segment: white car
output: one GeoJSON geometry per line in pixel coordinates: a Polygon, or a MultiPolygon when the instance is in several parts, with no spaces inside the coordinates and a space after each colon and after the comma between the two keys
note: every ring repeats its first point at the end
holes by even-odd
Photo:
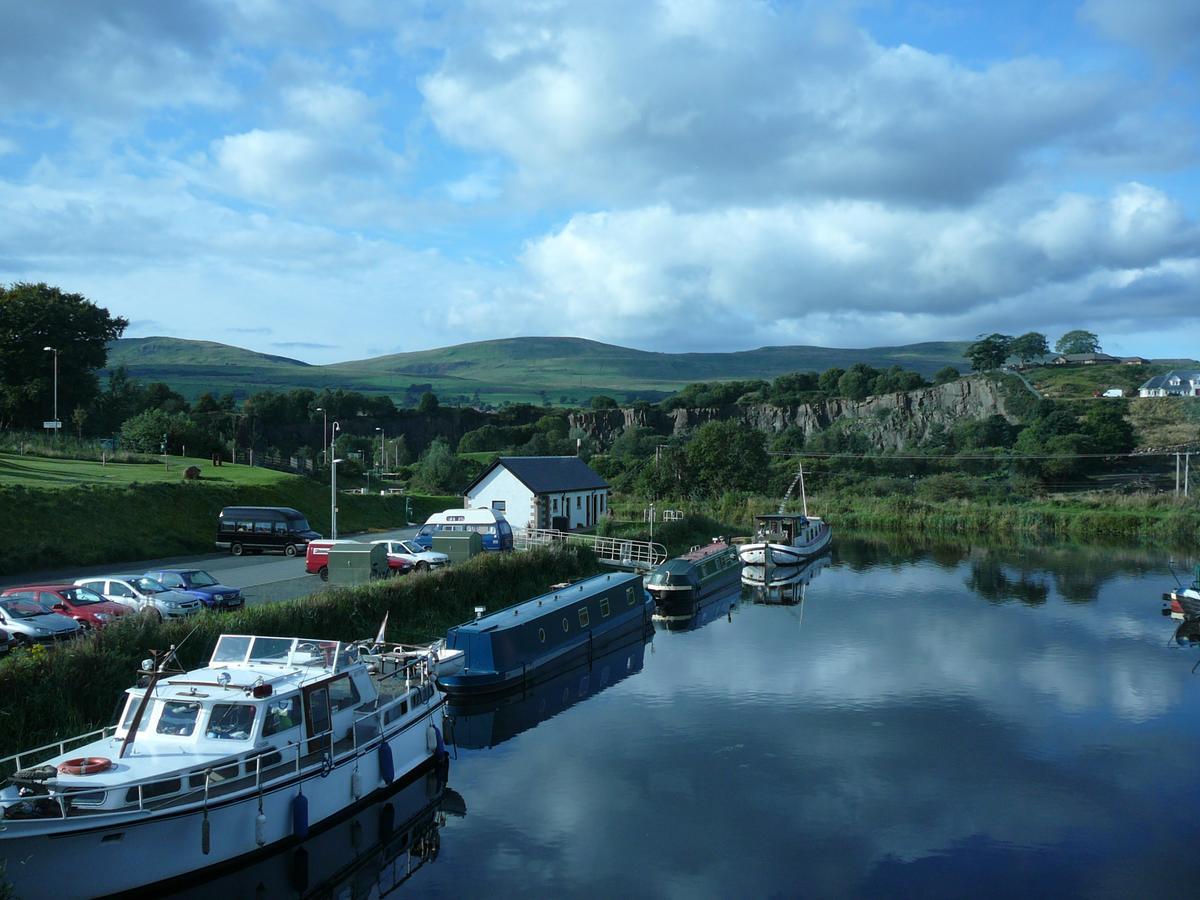
{"type": "Polygon", "coordinates": [[[184,592],[167,589],[162,583],[143,575],[122,574],[120,575],[98,576],[77,579],[74,584],[87,587],[109,600],[125,605],[135,611],[148,613],[160,619],[188,617],[202,610],[201,601],[184,592]]]}
{"type": "Polygon", "coordinates": [[[387,556],[407,559],[417,571],[425,571],[442,567],[448,564],[450,560],[447,554],[424,549],[413,541],[401,540],[378,540],[371,543],[386,545],[387,556]]]}

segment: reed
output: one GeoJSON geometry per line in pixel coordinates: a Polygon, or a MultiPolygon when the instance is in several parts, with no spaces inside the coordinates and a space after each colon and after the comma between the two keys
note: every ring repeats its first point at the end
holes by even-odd
{"type": "Polygon", "coordinates": [[[297,600],[251,606],[233,614],[205,612],[190,620],[156,623],[143,616],[129,616],[87,640],[52,650],[19,651],[0,666],[0,757],[111,724],[147,650],[178,646],[180,662],[189,669],[206,662],[219,636],[225,633],[307,637],[347,641],[373,638],[386,613],[389,617],[388,640],[421,643],[442,636],[448,627],[470,619],[477,604],[495,610],[544,592],[551,584],[595,574],[600,566],[587,548],[569,547],[516,554],[487,554],[438,572],[414,574],[355,587],[333,588],[297,600]]]}

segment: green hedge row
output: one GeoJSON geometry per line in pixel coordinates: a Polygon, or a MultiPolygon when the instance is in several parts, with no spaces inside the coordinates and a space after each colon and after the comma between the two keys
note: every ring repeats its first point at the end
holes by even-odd
{"type": "MultiPolygon", "coordinates": [[[[330,490],[317,482],[297,477],[269,486],[227,486],[202,483],[140,484],[129,486],[90,486],[61,490],[43,490],[21,486],[0,486],[0,538],[7,549],[0,557],[0,575],[47,568],[108,563],[214,551],[217,513],[228,505],[290,506],[302,511],[316,530],[328,535],[330,520],[330,490]]],[[[404,496],[339,495],[339,531],[344,534],[365,530],[395,528],[407,524],[404,496]]],[[[462,504],[459,497],[413,496],[412,520],[422,522],[433,512],[462,504]]]]}
{"type": "Polygon", "coordinates": [[[593,574],[600,569],[593,554],[583,547],[510,554],[486,554],[440,572],[410,575],[353,588],[335,588],[298,600],[251,606],[234,614],[206,612],[189,621],[154,622],[134,615],[77,644],[48,651],[18,651],[0,665],[0,758],[113,723],[124,690],[133,684],[138,666],[151,649],[165,649],[175,644],[184,667],[195,668],[207,661],[219,636],[224,633],[303,637],[349,641],[374,637],[385,614],[389,614],[388,639],[408,643],[425,642],[444,635],[447,628],[471,618],[476,604],[494,610],[542,593],[552,584],[593,574]]]}

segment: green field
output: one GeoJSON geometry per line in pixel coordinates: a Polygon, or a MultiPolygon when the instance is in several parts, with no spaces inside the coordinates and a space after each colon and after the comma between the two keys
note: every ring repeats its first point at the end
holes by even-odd
{"type": "Polygon", "coordinates": [[[1163,363],[1153,363],[1148,365],[1043,366],[1031,368],[1023,373],[1046,397],[1053,399],[1079,399],[1090,398],[1111,388],[1123,388],[1126,397],[1136,397],[1139,386],[1152,376],[1164,373],[1177,366],[1163,363]]]}
{"type": "Polygon", "coordinates": [[[163,381],[190,399],[206,392],[242,397],[259,390],[342,388],[370,394],[387,394],[399,403],[411,385],[430,384],[439,397],[498,404],[504,401],[580,405],[596,394],[609,394],[620,400],[661,398],[692,382],[776,377],[789,371],[817,371],[864,362],[882,369],[896,364],[928,376],[948,364],[967,370],[962,354],[966,342],[944,342],[861,349],[839,349],[807,346],[769,347],[733,353],[658,353],[615,346],[578,338],[518,338],[479,342],[320,366],[211,342],[158,337],[121,339],[110,345],[108,366],[124,365],[133,377],[143,382],[163,381]]]}
{"type": "Polygon", "coordinates": [[[211,460],[187,457],[169,456],[152,463],[108,462],[45,457],[0,452],[0,485],[21,485],[38,488],[67,488],[85,485],[102,485],[123,486],[132,484],[173,483],[182,481],[184,469],[193,464],[202,469],[201,482],[232,487],[281,484],[301,477],[268,469],[227,463],[218,468],[211,465],[211,460]]]}

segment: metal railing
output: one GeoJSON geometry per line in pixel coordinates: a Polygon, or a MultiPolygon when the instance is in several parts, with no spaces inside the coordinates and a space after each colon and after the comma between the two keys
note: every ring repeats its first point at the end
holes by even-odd
{"type": "Polygon", "coordinates": [[[667,554],[664,546],[655,542],[586,534],[576,534],[550,529],[526,529],[514,529],[514,547],[522,551],[536,547],[562,545],[579,545],[589,547],[601,561],[632,568],[645,569],[654,567],[665,561],[667,554]]]}

